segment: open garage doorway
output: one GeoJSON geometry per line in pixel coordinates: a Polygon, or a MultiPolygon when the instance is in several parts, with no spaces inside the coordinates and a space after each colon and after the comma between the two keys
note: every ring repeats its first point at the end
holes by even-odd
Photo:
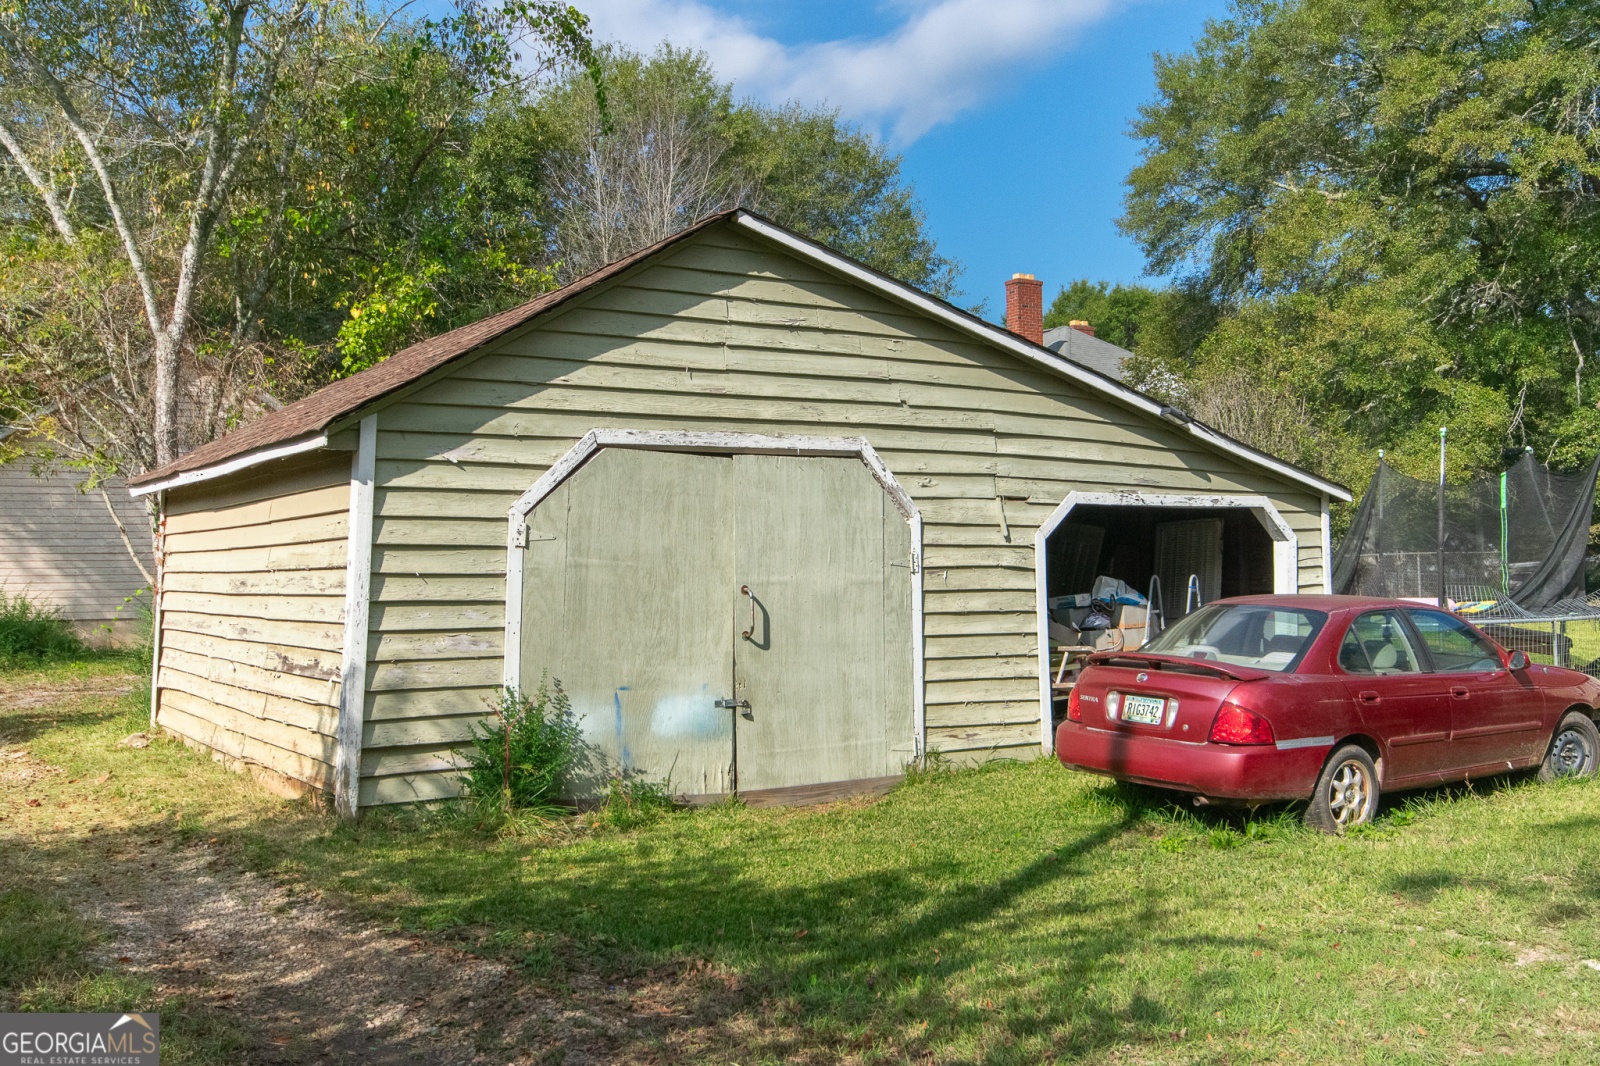
{"type": "MultiPolygon", "coordinates": [[[[1086,598],[1100,578],[1116,579],[1150,603],[1128,611],[1127,624],[1112,635],[1135,647],[1202,603],[1230,596],[1298,591],[1298,546],[1291,528],[1272,504],[1262,496],[1189,496],[1130,493],[1072,493],[1040,528],[1035,538],[1042,746],[1051,751],[1058,702],[1064,707],[1071,686],[1071,669],[1060,669],[1076,642],[1060,605],[1063,596],[1086,598]]],[[[1084,608],[1073,608],[1073,622],[1084,608]]]]}

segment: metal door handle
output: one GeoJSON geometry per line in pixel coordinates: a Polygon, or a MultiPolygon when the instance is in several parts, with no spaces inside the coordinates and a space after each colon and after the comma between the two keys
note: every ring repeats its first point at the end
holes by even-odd
{"type": "Polygon", "coordinates": [[[741,585],[741,594],[749,598],[750,606],[750,626],[741,633],[742,639],[751,640],[756,624],[756,601],[748,585],[741,585]]]}
{"type": "Polygon", "coordinates": [[[1451,691],[1453,698],[1464,700],[1470,698],[1470,692],[1468,688],[1464,686],[1454,686],[1451,691]]]}
{"type": "Polygon", "coordinates": [[[749,709],[750,707],[748,700],[737,698],[719,698],[714,701],[714,706],[719,709],[736,709],[740,708],[749,709]]]}
{"type": "Polygon", "coordinates": [[[1368,690],[1359,693],[1358,698],[1365,703],[1376,703],[1380,702],[1379,692],[1368,690]]]}

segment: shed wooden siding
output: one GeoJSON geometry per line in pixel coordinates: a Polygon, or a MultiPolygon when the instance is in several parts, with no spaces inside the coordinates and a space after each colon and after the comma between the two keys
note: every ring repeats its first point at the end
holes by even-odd
{"type": "MultiPolygon", "coordinates": [[[[90,636],[105,635],[104,627],[114,625],[119,630],[136,627],[141,615],[128,601],[147,584],[131,558],[98,492],[80,493],[75,472],[56,466],[44,478],[34,477],[25,459],[0,466],[0,589],[11,595],[24,593],[37,602],[55,607],[90,636]]],[[[145,565],[151,567],[149,515],[142,503],[131,499],[120,480],[106,484],[106,489],[135,547],[143,552],[145,565]]]]}
{"type": "Polygon", "coordinates": [[[231,760],[262,767],[285,778],[323,790],[332,788],[342,643],[351,461],[348,453],[330,452],[277,464],[250,475],[169,491],[165,518],[158,724],[231,760]]]}
{"type": "Polygon", "coordinates": [[[926,520],[927,708],[930,747],[950,752],[1037,751],[1039,734],[1033,532],[1070,490],[1262,494],[1271,498],[1300,538],[1300,582],[1306,591],[1322,591],[1319,496],[1197,443],[1185,433],[1130,411],[731,229],[719,227],[384,408],[379,416],[368,700],[361,801],[370,804],[455,794],[447,747],[465,740],[501,677],[506,511],[521,492],[593,427],[866,436],[915,500],[926,520]]]}

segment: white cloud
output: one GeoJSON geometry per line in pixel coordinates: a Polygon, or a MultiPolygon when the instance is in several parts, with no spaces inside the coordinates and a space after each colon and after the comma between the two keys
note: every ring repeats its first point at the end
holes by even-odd
{"type": "Polygon", "coordinates": [[[662,41],[706,51],[720,76],[733,82],[741,92],[772,103],[795,100],[808,105],[826,104],[902,146],[1007,88],[1020,67],[1036,65],[1071,45],[1077,32],[1108,13],[1114,0],[929,0],[911,5],[905,22],[877,38],[849,38],[790,46],[758,32],[748,21],[721,11],[701,0],[578,0],[577,5],[590,16],[598,40],[615,40],[646,54],[662,41]]]}

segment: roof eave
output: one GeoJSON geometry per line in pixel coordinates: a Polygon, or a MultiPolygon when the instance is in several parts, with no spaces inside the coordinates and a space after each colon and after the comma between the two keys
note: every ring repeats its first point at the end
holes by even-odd
{"type": "Polygon", "coordinates": [[[169,477],[128,483],[130,496],[137,498],[157,492],[207,481],[262,464],[327,447],[330,436],[324,432],[291,441],[243,453],[204,467],[178,473],[169,477]]]}

